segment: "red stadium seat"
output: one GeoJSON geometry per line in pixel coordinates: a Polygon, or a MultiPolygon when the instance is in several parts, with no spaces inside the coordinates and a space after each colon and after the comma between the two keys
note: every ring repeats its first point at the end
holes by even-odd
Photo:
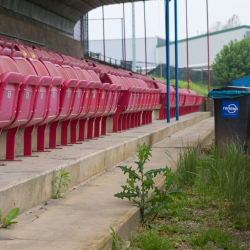
{"type": "Polygon", "coordinates": [[[62,67],[65,71],[68,77],[68,79],[78,79],[78,82],[75,88],[74,95],[73,93],[73,98],[70,112],[66,118],[62,119],[63,123],[62,122],[61,135],[61,144],[64,146],[68,145],[68,127],[71,120],[72,119],[76,118],[80,115],[84,96],[85,96],[85,91],[88,84],[87,80],[80,80],[79,77],[76,72],[73,68],[67,65],[62,65],[62,67]]]}
{"type": "MultiPolygon", "coordinates": [[[[49,94],[51,87],[52,78],[48,76],[39,76],[39,80],[36,89],[36,91],[32,108],[32,115],[28,122],[22,125],[22,127],[25,127],[24,136],[24,156],[31,156],[32,154],[32,135],[35,125],[41,122],[45,119],[47,113],[47,109],[49,97],[49,94]]],[[[23,74],[26,75],[30,74],[31,75],[37,75],[37,73],[33,67],[31,63],[22,57],[15,57],[14,59],[20,68],[23,74]]]]}
{"type": "Polygon", "coordinates": [[[81,108],[80,112],[76,118],[72,120],[71,125],[71,143],[77,143],[77,125],[79,120],[80,120],[79,127],[79,141],[85,141],[85,125],[87,120],[87,116],[89,112],[91,113],[95,110],[97,106],[96,99],[96,94],[99,90],[101,86],[101,84],[97,82],[94,81],[90,74],[86,71],[76,67],[75,70],[79,79],[82,80],[87,81],[87,83],[86,87],[84,91],[83,101],[81,107],[81,108]],[[95,95],[92,94],[95,93],[95,95]]]}
{"type": "Polygon", "coordinates": [[[40,61],[36,59],[29,59],[30,62],[39,76],[50,77],[52,78],[51,84],[49,88],[49,93],[47,97],[48,99],[45,116],[44,119],[37,124],[38,128],[37,133],[37,152],[44,152],[45,150],[45,131],[48,123],[52,121],[57,117],[59,113],[60,101],[60,96],[62,81],[63,81],[61,77],[59,76],[55,66],[50,62],[43,63],[40,61]],[[50,75],[49,73],[48,69],[50,69],[50,75]],[[46,68],[45,66],[46,63],[46,68]]]}
{"type": "Polygon", "coordinates": [[[203,95],[199,95],[198,93],[196,100],[195,106],[193,108],[193,112],[198,112],[199,110],[199,106],[203,103],[204,97],[203,95]]]}
{"type": "Polygon", "coordinates": [[[8,129],[7,137],[6,154],[6,159],[11,161],[15,160],[15,137],[19,127],[29,122],[33,114],[33,107],[36,94],[36,91],[39,79],[35,72],[30,69],[28,64],[24,66],[24,70],[23,73],[17,63],[9,57],[3,55],[0,59],[1,61],[9,72],[21,73],[23,77],[22,78],[22,84],[21,84],[18,98],[15,117],[11,124],[5,126],[4,128],[8,129]]]}
{"type": "MultiPolygon", "coordinates": [[[[81,60],[75,57],[55,52],[35,46],[31,47],[19,42],[5,38],[0,38],[0,133],[4,127],[8,130],[6,144],[6,160],[15,160],[15,136],[20,126],[25,128],[24,137],[24,156],[32,156],[32,134],[35,126],[38,126],[37,135],[37,152],[45,152],[45,132],[47,125],[51,122],[50,129],[49,148],[57,149],[57,128],[60,121],[62,121],[61,136],[61,145],[68,146],[68,128],[70,124],[71,144],[85,140],[85,125],[88,120],[87,139],[93,139],[102,135],[107,135],[107,122],[108,116],[114,114],[113,123],[113,131],[116,132],[152,123],[152,113],[160,104],[159,119],[165,119],[167,105],[166,98],[167,90],[164,82],[123,69],[101,64],[94,59],[81,60]],[[79,121],[79,139],[77,135],[77,127],[79,121]]],[[[176,90],[179,94],[180,115],[198,111],[204,97],[191,90],[181,89],[175,90],[174,86],[170,86],[170,116],[174,117],[176,113],[176,90]]]]}
{"type": "MultiPolygon", "coordinates": [[[[52,121],[50,128],[50,137],[49,148],[54,149],[52,148],[56,148],[57,136],[57,130],[60,120],[62,120],[66,118],[70,115],[71,111],[71,109],[74,97],[75,88],[76,88],[78,83],[78,79],[69,79],[67,74],[63,68],[59,65],[55,64],[56,72],[51,67],[50,62],[44,62],[44,63],[48,70],[50,75],[53,76],[60,76],[63,80],[60,96],[60,100],[59,113],[57,117],[53,120],[52,121]]],[[[65,134],[61,134],[61,139],[64,135],[65,134]]]]}

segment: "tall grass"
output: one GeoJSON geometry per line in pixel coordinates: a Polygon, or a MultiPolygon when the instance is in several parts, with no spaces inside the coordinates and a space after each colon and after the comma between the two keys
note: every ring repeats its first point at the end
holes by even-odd
{"type": "MultiPolygon", "coordinates": [[[[193,90],[198,94],[206,96],[208,95],[208,88],[207,83],[201,82],[202,81],[195,83],[191,81],[189,83],[189,89],[192,90],[193,90]]],[[[188,83],[189,82],[180,80],[178,81],[179,85],[179,89],[180,88],[188,89],[188,83]]],[[[163,81],[166,82],[166,78],[157,77],[152,75],[150,75],[150,76],[163,81]]],[[[169,81],[171,82],[170,83],[175,86],[175,80],[173,79],[169,81]]],[[[211,85],[211,90],[214,87],[218,87],[220,86],[211,85]]]]}
{"type": "Polygon", "coordinates": [[[231,212],[235,214],[245,211],[249,205],[250,191],[250,158],[248,154],[246,154],[243,147],[234,143],[229,143],[224,145],[224,153],[222,158],[214,145],[211,146],[209,154],[200,154],[199,145],[192,147],[187,147],[182,149],[176,162],[177,172],[183,174],[182,185],[193,187],[200,192],[204,194],[208,193],[213,194],[228,201],[229,203],[231,212]]]}
{"type": "MultiPolygon", "coordinates": [[[[190,90],[192,90],[196,91],[197,94],[200,94],[206,96],[208,95],[208,89],[206,85],[198,83],[194,83],[190,81],[189,86],[190,90]]],[[[178,81],[179,85],[179,89],[180,88],[188,89],[188,83],[189,82],[180,80],[178,81]]],[[[150,76],[163,81],[166,82],[166,78],[157,77],[152,75],[148,75],[150,76]]],[[[175,80],[170,80],[170,83],[175,86],[175,80]]]]}
{"type": "MultiPolygon", "coordinates": [[[[192,90],[193,90],[198,94],[206,96],[208,95],[208,87],[205,85],[200,84],[198,83],[194,83],[190,81],[189,84],[189,89],[192,90]]],[[[183,81],[179,80],[178,82],[179,86],[179,88],[188,89],[188,85],[187,81],[183,81]]],[[[175,85],[175,80],[170,80],[171,84],[175,85]]]]}

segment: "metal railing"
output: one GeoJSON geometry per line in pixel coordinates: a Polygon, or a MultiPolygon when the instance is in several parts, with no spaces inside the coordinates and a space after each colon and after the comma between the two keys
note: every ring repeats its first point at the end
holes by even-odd
{"type": "MultiPolygon", "coordinates": [[[[125,61],[116,59],[106,56],[105,57],[105,62],[115,66],[118,67],[124,68],[125,70],[125,61]]],[[[85,55],[94,59],[104,61],[104,55],[100,53],[92,52],[88,50],[85,49],[84,52],[85,55]]],[[[136,64],[136,72],[142,74],[146,74],[146,64],[145,62],[137,61],[136,64]]],[[[156,68],[158,66],[156,65],[158,64],[154,63],[147,62],[147,72],[148,72],[156,68]]],[[[131,61],[126,61],[126,69],[132,71],[133,66],[133,62],[131,61]]]]}

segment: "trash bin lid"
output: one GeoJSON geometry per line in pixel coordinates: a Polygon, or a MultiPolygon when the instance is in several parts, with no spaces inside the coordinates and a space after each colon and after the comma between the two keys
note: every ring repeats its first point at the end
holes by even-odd
{"type": "Polygon", "coordinates": [[[219,99],[232,98],[236,98],[241,97],[246,95],[250,95],[250,88],[242,87],[230,86],[226,86],[228,87],[217,88],[219,89],[213,89],[213,91],[210,91],[208,95],[208,97],[210,97],[214,99],[219,99]]]}

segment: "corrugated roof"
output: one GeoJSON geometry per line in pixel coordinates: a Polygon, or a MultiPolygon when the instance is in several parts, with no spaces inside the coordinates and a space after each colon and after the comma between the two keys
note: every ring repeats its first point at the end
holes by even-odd
{"type": "Polygon", "coordinates": [[[28,1],[47,10],[51,12],[55,13],[68,19],[74,22],[77,22],[80,18],[82,16],[91,10],[101,6],[106,5],[113,4],[140,1],[138,0],[129,0],[131,1],[123,0],[72,0],[30,0],[28,1]]]}

